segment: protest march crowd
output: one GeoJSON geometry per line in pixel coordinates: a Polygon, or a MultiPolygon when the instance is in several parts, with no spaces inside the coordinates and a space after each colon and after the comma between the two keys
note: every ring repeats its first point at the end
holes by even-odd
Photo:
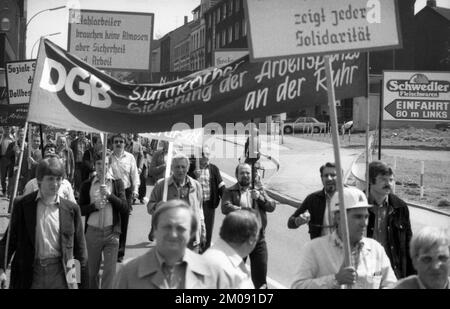
{"type": "MultiPolygon", "coordinates": [[[[237,163],[235,171],[236,182],[227,188],[217,166],[209,162],[210,150],[204,146],[197,157],[181,154],[169,155],[168,141],[149,140],[136,134],[110,134],[106,140],[99,135],[70,131],[50,131],[45,136],[31,129],[27,137],[23,128],[4,127],[0,145],[0,169],[2,193],[9,201],[10,222],[0,244],[0,279],[3,285],[7,280],[6,272],[10,266],[9,289],[64,289],[68,288],[111,289],[262,289],[267,288],[268,250],[265,237],[267,223],[276,208],[276,202],[267,195],[263,181],[254,167],[259,158],[251,155],[246,146],[246,161],[237,163]],[[135,203],[146,205],[149,217],[148,237],[151,247],[145,254],[124,262],[129,217],[135,203]],[[219,239],[212,243],[213,225],[220,225],[219,239]],[[215,222],[215,212],[218,207],[225,216],[223,222],[215,222]],[[170,177],[164,178],[168,163],[171,170],[170,177]],[[19,176],[17,172],[21,152],[23,156],[19,176]],[[152,191],[147,193],[147,184],[154,186],[152,191]]],[[[325,162],[319,171],[323,187],[305,197],[287,222],[288,229],[295,229],[307,223],[311,240],[305,245],[303,257],[296,257],[298,263],[291,289],[318,288],[333,289],[346,287],[368,289],[388,288],[407,289],[449,289],[449,253],[450,241],[448,231],[426,226],[413,235],[407,204],[392,192],[394,173],[388,165],[380,161],[372,161],[369,166],[369,193],[346,185],[343,190],[351,252],[351,266],[345,265],[343,235],[336,180],[338,171],[334,163],[325,162]]]]}

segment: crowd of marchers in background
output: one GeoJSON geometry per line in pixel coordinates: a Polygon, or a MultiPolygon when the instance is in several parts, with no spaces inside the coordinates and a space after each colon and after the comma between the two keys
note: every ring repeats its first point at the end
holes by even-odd
{"type": "MultiPolygon", "coordinates": [[[[110,134],[105,142],[98,134],[46,131],[44,135],[34,130],[25,138],[24,129],[3,127],[0,149],[0,170],[3,195],[10,199],[11,222],[0,243],[0,282],[6,282],[4,261],[11,265],[9,288],[34,289],[97,288],[160,288],[183,289],[196,288],[229,289],[267,288],[268,248],[265,238],[267,223],[277,204],[268,195],[257,169],[260,154],[249,145],[259,145],[259,141],[246,142],[243,161],[236,162],[235,183],[226,188],[218,167],[209,161],[211,153],[207,147],[202,147],[197,157],[176,153],[168,163],[168,141],[147,140],[136,134],[110,134]],[[145,204],[150,215],[148,236],[152,248],[141,256],[124,262],[129,216],[136,203],[145,204]],[[219,238],[213,243],[211,238],[218,206],[225,216],[220,225],[219,238]],[[16,195],[13,201],[19,159],[22,152],[23,157],[16,195]],[[166,168],[170,162],[170,176],[165,178],[166,168]],[[147,183],[154,187],[147,193],[147,183]]],[[[368,289],[389,288],[449,288],[449,232],[428,226],[413,236],[407,204],[392,192],[394,174],[391,168],[380,160],[369,164],[369,192],[364,192],[352,187],[344,187],[343,197],[347,219],[351,266],[344,262],[345,250],[336,180],[338,172],[334,163],[327,162],[319,170],[323,188],[307,196],[286,223],[292,230],[308,223],[311,241],[305,244],[302,256],[295,257],[299,262],[291,288],[340,288],[347,287],[368,289]]]]}

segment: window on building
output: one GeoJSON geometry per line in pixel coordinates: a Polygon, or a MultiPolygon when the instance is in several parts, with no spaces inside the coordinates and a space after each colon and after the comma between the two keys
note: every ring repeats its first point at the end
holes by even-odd
{"type": "Polygon", "coordinates": [[[242,35],[243,37],[247,36],[247,24],[246,19],[243,19],[242,22],[242,35]]]}
{"type": "Polygon", "coordinates": [[[207,23],[207,28],[210,28],[211,26],[211,14],[208,14],[207,23]]]}
{"type": "Polygon", "coordinates": [[[200,47],[203,47],[204,45],[205,30],[203,27],[200,32],[200,47]]]}
{"type": "Polygon", "coordinates": [[[208,53],[212,52],[211,51],[211,43],[210,39],[207,39],[207,41],[206,48],[208,53]]]}
{"type": "Polygon", "coordinates": [[[221,33],[219,33],[221,32],[217,33],[216,42],[216,49],[220,48],[220,41],[221,33]]]}
{"type": "Polygon", "coordinates": [[[227,3],[224,3],[222,7],[222,19],[225,19],[227,15],[227,3]]]}
{"type": "Polygon", "coordinates": [[[228,43],[231,43],[233,40],[233,28],[231,25],[228,29],[228,43]]]}
{"type": "Polygon", "coordinates": [[[229,7],[228,14],[230,17],[233,13],[233,1],[235,0],[230,0],[229,3],[229,7]]]}
{"type": "Polygon", "coordinates": [[[226,30],[227,29],[223,30],[222,35],[222,46],[225,46],[226,44],[226,38],[227,40],[226,34],[226,30]]]}
{"type": "Polygon", "coordinates": [[[234,0],[235,2],[235,11],[238,12],[239,12],[240,8],[240,0],[234,0]]]}
{"type": "Polygon", "coordinates": [[[239,39],[240,23],[238,22],[236,22],[235,27],[235,34],[234,32],[235,36],[235,40],[238,40],[239,39]]]}
{"type": "Polygon", "coordinates": [[[221,18],[221,9],[220,6],[216,12],[217,12],[217,22],[220,22],[221,18]]]}

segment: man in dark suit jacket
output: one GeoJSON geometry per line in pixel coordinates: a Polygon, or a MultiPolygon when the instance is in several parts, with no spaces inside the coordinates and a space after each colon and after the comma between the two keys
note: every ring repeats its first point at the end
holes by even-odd
{"type": "Polygon", "coordinates": [[[79,206],[67,200],[58,197],[57,193],[64,175],[64,166],[58,158],[47,158],[40,161],[36,172],[40,190],[27,195],[15,202],[9,227],[0,243],[0,277],[6,268],[3,263],[7,251],[7,266],[14,255],[11,266],[10,288],[17,289],[42,288],[78,288],[77,282],[81,288],[88,288],[87,252],[79,206]],[[9,244],[6,243],[9,235],[9,244]]]}
{"type": "Polygon", "coordinates": [[[330,201],[336,190],[336,167],[334,163],[328,162],[320,167],[320,171],[323,188],[322,190],[314,192],[307,196],[303,202],[290,217],[288,220],[288,228],[295,229],[308,222],[310,238],[313,239],[324,235],[331,234],[335,228],[333,224],[333,220],[329,217],[331,213],[329,209],[330,205],[330,201]]]}

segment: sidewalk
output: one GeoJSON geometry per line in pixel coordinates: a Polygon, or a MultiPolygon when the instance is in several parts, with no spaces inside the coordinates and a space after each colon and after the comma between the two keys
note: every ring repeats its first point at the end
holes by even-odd
{"type": "MultiPolygon", "coordinates": [[[[261,136],[261,152],[268,155],[270,158],[263,156],[262,163],[266,170],[271,169],[276,169],[276,164],[272,161],[276,160],[279,164],[279,170],[267,174],[271,175],[263,180],[270,196],[281,203],[292,205],[304,200],[307,195],[322,188],[319,170],[321,166],[327,162],[334,162],[334,152],[331,144],[290,136],[284,136],[282,145],[278,145],[279,139],[273,141],[266,136],[261,136]]],[[[340,153],[342,167],[344,171],[344,175],[348,175],[353,163],[358,157],[362,150],[341,148],[340,153]]],[[[238,136],[216,136],[230,142],[244,147],[246,139],[242,134],[238,136]]]]}

